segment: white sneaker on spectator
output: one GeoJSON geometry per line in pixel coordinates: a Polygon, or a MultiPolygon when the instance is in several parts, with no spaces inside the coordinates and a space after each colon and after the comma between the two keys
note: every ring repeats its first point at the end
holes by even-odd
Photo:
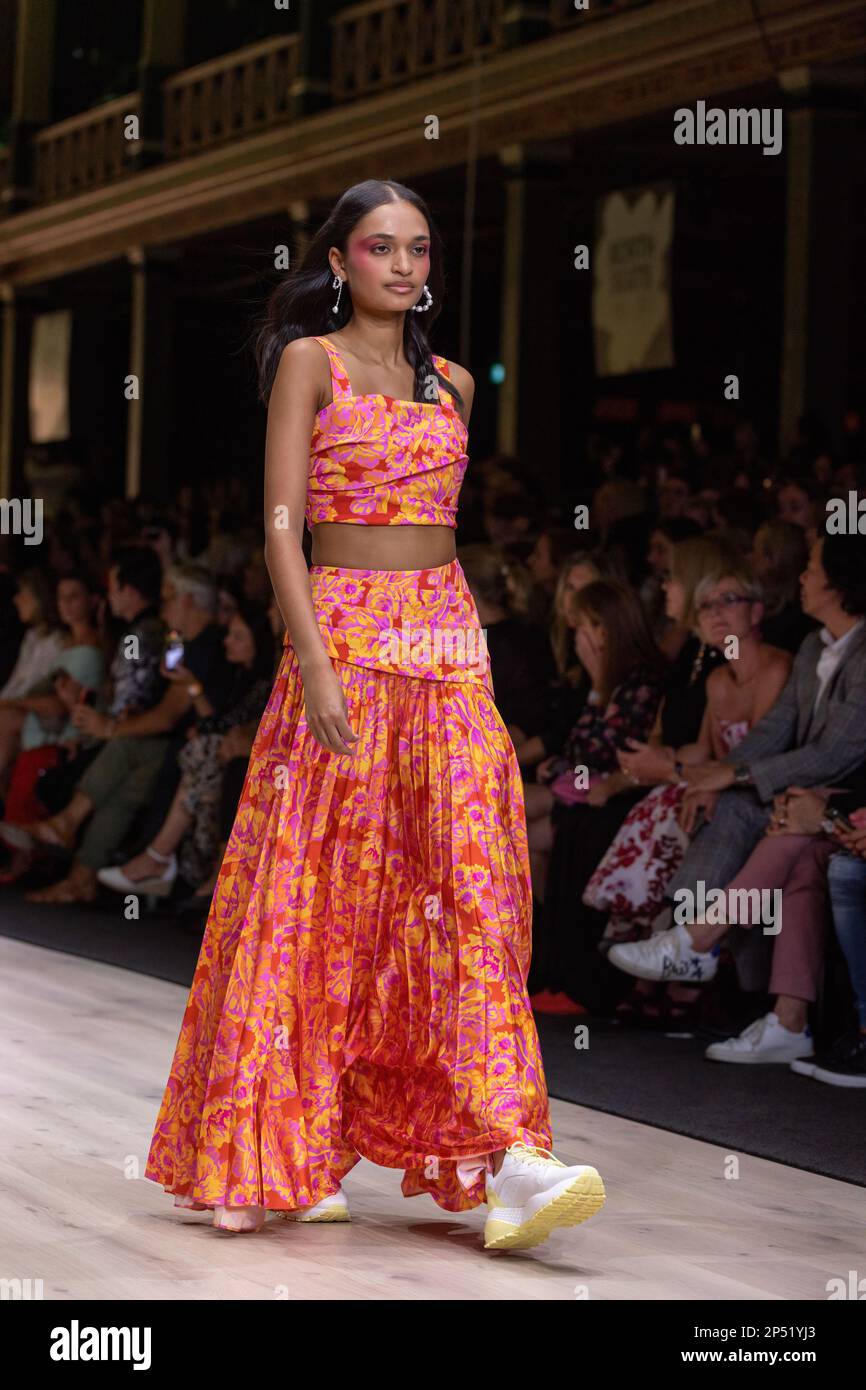
{"type": "Polygon", "coordinates": [[[717,973],[719,946],[714,946],[710,952],[697,952],[685,924],[679,924],[670,930],[659,932],[644,941],[613,944],[607,955],[607,960],[625,972],[642,979],[660,981],[676,981],[687,984],[707,983],[717,973]]]}
{"type": "Polygon", "coordinates": [[[794,1032],[782,1026],[775,1012],[771,1011],[745,1028],[739,1036],[711,1044],[705,1051],[705,1058],[724,1062],[761,1064],[776,1063],[788,1064],[797,1059],[812,1056],[814,1050],[811,1030],[808,1025],[800,1032],[794,1032]]]}

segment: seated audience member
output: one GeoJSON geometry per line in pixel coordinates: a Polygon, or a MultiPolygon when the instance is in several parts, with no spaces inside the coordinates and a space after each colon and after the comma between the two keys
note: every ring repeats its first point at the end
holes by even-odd
{"type": "Polygon", "coordinates": [[[231,577],[223,577],[220,581],[218,596],[216,619],[220,626],[227,629],[232,618],[239,610],[243,600],[242,585],[239,580],[231,577]]]}
{"type": "Polygon", "coordinates": [[[459,548],[459,558],[477,609],[490,657],[495,703],[506,725],[519,731],[535,725],[545,717],[548,687],[555,675],[553,656],[544,632],[532,627],[515,615],[509,590],[509,563],[501,548],[478,544],[459,548]]]}
{"type": "Polygon", "coordinates": [[[593,528],[598,532],[603,548],[607,545],[612,530],[617,524],[644,515],[647,505],[647,496],[644,490],[638,483],[626,478],[616,478],[602,484],[593,495],[590,511],[593,528]]]}
{"type": "MultiPolygon", "coordinates": [[[[183,906],[202,920],[206,915],[215,886],[219,870],[236,815],[248,769],[249,757],[260,720],[257,715],[245,723],[233,727],[221,737],[218,753],[221,770],[218,821],[218,844],[214,862],[215,868],[209,877],[183,906]]],[[[274,594],[267,609],[274,643],[273,669],[275,674],[282,657],[285,628],[274,594]]]]}
{"type": "Polygon", "coordinates": [[[791,788],[842,785],[866,759],[866,536],[820,537],[811,548],[809,565],[802,578],[803,609],[824,625],[805,639],[795,660],[790,680],[771,710],[739,744],[734,757],[683,770],[697,807],[708,822],[697,832],[667,892],[686,920],[644,941],[614,944],[608,955],[612,963],[628,973],[647,979],[702,983],[715,977],[721,938],[731,929],[730,942],[743,989],[763,989],[766,978],[766,943],[774,940],[771,991],[777,995],[776,1008],[755,1025],[736,1060],[784,1060],[812,1050],[804,1018],[813,992],[815,952],[812,914],[798,912],[792,924],[798,894],[791,891],[791,875],[802,868],[804,845],[801,836],[773,836],[773,797],[791,788]],[[740,905],[740,889],[785,887],[785,930],[769,936],[751,930],[753,920],[729,922],[728,903],[740,905]],[[724,903],[713,905],[712,916],[697,906],[710,889],[726,889],[724,903]]]}
{"type": "Polygon", "coordinates": [[[12,673],[0,690],[0,792],[7,786],[12,765],[20,750],[21,734],[27,711],[18,704],[51,675],[57,667],[59,655],[65,644],[64,633],[56,622],[50,582],[40,569],[29,569],[21,574],[13,601],[20,620],[26,629],[12,673]]]}
{"type": "MultiPolygon", "coordinates": [[[[141,892],[160,895],[170,891],[178,874],[193,888],[202,884],[213,870],[219,839],[219,810],[222,785],[221,747],[229,731],[260,720],[273,684],[273,635],[267,611],[244,601],[230,621],[224,641],[227,659],[235,673],[224,711],[216,711],[200,683],[193,698],[196,721],[177,757],[182,776],[166,819],[148,848],[121,867],[100,868],[97,877],[104,885],[121,892],[141,892]]],[[[184,678],[192,682],[190,672],[184,678]]]]}
{"type": "Polygon", "coordinates": [[[836,806],[848,814],[855,827],[849,831],[835,826],[835,833],[846,851],[832,856],[828,870],[828,883],[834,930],[846,962],[855,997],[857,1014],[856,1027],[844,1030],[829,1048],[817,1054],[812,1062],[793,1062],[792,1069],[829,1084],[848,1087],[866,1088],[866,784],[866,769],[855,795],[837,799],[836,806]]]}
{"type": "Polygon", "coordinates": [[[484,519],[485,532],[489,543],[504,547],[513,546],[527,541],[533,524],[534,506],[522,490],[510,488],[505,491],[497,492],[485,498],[484,519]]]}
{"type": "Polygon", "coordinates": [[[679,517],[659,522],[653,528],[650,534],[646,558],[650,573],[641,588],[640,593],[649,618],[654,638],[662,650],[671,660],[675,659],[683,641],[681,629],[675,628],[673,639],[669,649],[667,640],[672,624],[668,613],[666,584],[670,577],[675,545],[685,540],[699,537],[701,533],[699,525],[687,518],[679,517]]]}
{"type": "Polygon", "coordinates": [[[542,626],[550,620],[562,565],[574,550],[575,532],[564,527],[546,527],[538,536],[526,559],[526,565],[532,584],[532,588],[525,615],[529,622],[542,626]]]}
{"type": "Polygon", "coordinates": [[[804,533],[807,543],[811,547],[816,539],[825,533],[826,514],[824,509],[822,490],[812,478],[786,478],[779,482],[776,495],[779,518],[799,526],[804,533]]]}
{"type": "MultiPolygon", "coordinates": [[[[587,885],[583,901],[600,911],[611,913],[604,935],[606,941],[646,937],[661,914],[667,927],[666,893],[669,881],[682,860],[692,828],[693,812],[685,796],[684,768],[727,757],[747,733],[770,709],[786,684],[791,668],[790,654],[762,642],[760,588],[743,565],[725,574],[707,575],[697,587],[695,604],[700,635],[713,650],[724,650],[734,637],[739,652],[713,669],[706,682],[706,706],[698,738],[692,745],[678,749],[653,750],[647,745],[619,754],[620,769],[639,783],[642,763],[653,752],[650,774],[667,771],[667,777],[633,808],[587,885]]],[[[633,995],[618,1012],[623,1016],[663,1017],[660,1009],[642,1009],[643,1000],[656,994],[654,985],[639,980],[633,995]]],[[[666,1020],[683,1022],[693,1016],[687,1005],[697,1003],[696,990],[687,995],[669,985],[670,996],[665,1005],[666,1020]]]]}
{"type": "Polygon", "coordinates": [[[636,594],[620,582],[597,580],[575,596],[576,649],[587,676],[583,706],[559,756],[546,759],[539,767],[540,793],[546,795],[546,817],[535,816],[533,849],[552,852],[545,893],[540,949],[534,956],[534,1007],[573,1009],[578,1004],[580,945],[575,949],[574,911],[590,873],[633,802],[633,794],[616,795],[621,789],[612,776],[617,770],[617,754],[629,738],[646,739],[653,725],[663,689],[665,663],[653,642],[645,615],[636,594]]]}
{"type": "MultiPolygon", "coordinates": [[[[52,727],[46,720],[36,720],[35,733],[25,720],[22,736],[22,749],[13,766],[4,812],[7,822],[14,826],[44,819],[49,813],[39,796],[42,779],[65,758],[73,757],[81,744],[83,736],[70,717],[83,698],[100,685],[103,669],[102,651],[89,645],[78,645],[62,651],[52,683],[53,692],[58,706],[65,714],[52,727]]],[[[33,851],[16,849],[7,868],[0,876],[0,884],[7,885],[14,882],[29,870],[33,861],[33,851]]]]}
{"type": "Polygon", "coordinates": [[[713,525],[720,494],[716,490],[707,488],[698,493],[693,494],[689,499],[683,511],[683,517],[696,523],[702,532],[707,532],[713,525]]]}
{"type": "MultiPolygon", "coordinates": [[[[92,901],[96,894],[96,875],[121,844],[139,811],[153,798],[172,733],[184,733],[189,724],[195,687],[190,688],[189,680],[201,684],[209,698],[218,704],[223,701],[228,667],[222,645],[222,631],[214,621],[217,595],[216,584],[207,571],[195,566],[179,566],[167,571],[161,588],[164,619],[183,639],[184,682],[172,682],[158,702],[138,713],[109,714],[84,723],[83,727],[105,739],[104,745],[87,769],[67,806],[47,820],[26,828],[34,842],[73,849],[79,829],[88,822],[68,875],[58,883],[28,895],[33,901],[58,902],[92,901]]],[[[163,662],[159,672],[165,680],[170,672],[163,662]]]]}
{"type": "Polygon", "coordinates": [[[557,674],[550,686],[542,723],[530,729],[511,729],[521,769],[531,769],[544,758],[560,751],[582,705],[584,696],[578,689],[585,676],[575,649],[575,597],[586,585],[598,579],[621,577],[607,556],[597,551],[576,551],[571,554],[563,564],[556,590],[550,627],[550,642],[557,674]]]}
{"type": "Polygon", "coordinates": [[[611,522],[607,529],[603,546],[604,553],[623,575],[625,582],[638,590],[646,578],[646,557],[652,525],[652,519],[645,499],[644,510],[634,515],[621,518],[611,522]]]}
{"type": "Polygon", "coordinates": [[[777,518],[762,525],[755,534],[750,559],[752,571],[764,588],[765,606],[762,628],[765,641],[795,654],[807,634],[815,629],[816,622],[803,612],[800,604],[799,579],[808,562],[808,545],[803,529],[794,523],[777,518]]]}
{"type": "Polygon", "coordinates": [[[734,486],[721,494],[714,509],[717,520],[716,534],[720,536],[744,557],[750,554],[755,533],[767,516],[763,496],[755,496],[734,486]]]}
{"type": "MultiPolygon", "coordinates": [[[[35,753],[38,748],[56,748],[61,739],[57,736],[68,715],[68,703],[57,693],[56,684],[58,673],[74,679],[79,658],[75,656],[70,667],[59,659],[52,671],[30,687],[26,694],[10,696],[4,702],[0,720],[6,721],[6,757],[12,761],[21,752],[35,753]],[[14,730],[18,730],[18,743],[15,747],[14,730]]],[[[95,687],[103,679],[104,652],[96,617],[97,595],[84,574],[67,574],[57,582],[57,612],[60,617],[63,659],[72,653],[81,651],[81,679],[86,686],[95,687]]],[[[51,766],[55,759],[47,756],[41,762],[37,755],[26,759],[26,767],[51,766]]],[[[7,806],[5,814],[9,820],[15,818],[7,806]]],[[[17,764],[17,777],[23,776],[17,764]]]]}
{"type": "Polygon", "coordinates": [[[111,663],[107,693],[100,691],[93,706],[82,699],[92,693],[90,663],[98,658],[96,648],[81,643],[71,668],[65,651],[57,667],[68,677],[56,691],[62,706],[68,706],[73,689],[77,695],[68,715],[72,729],[62,742],[69,744],[67,761],[46,760],[38,783],[18,788],[17,798],[0,830],[0,837],[16,854],[6,881],[12,881],[27,871],[33,862],[37,845],[30,833],[18,823],[40,820],[49,812],[65,808],[83,774],[98,753],[114,721],[128,712],[137,713],[156,702],[164,685],[159,670],[165,633],[157,609],[161,578],[158,558],[145,546],[122,547],[112,554],[108,575],[108,604],[112,614],[130,625],[119,641],[111,663]],[[21,817],[21,810],[29,808],[34,813],[21,817]]]}
{"type": "Polygon", "coordinates": [[[689,503],[692,496],[692,489],[684,467],[680,462],[672,465],[666,465],[660,472],[657,489],[659,516],[663,521],[687,515],[689,503]]]}
{"type": "MultiPolygon", "coordinates": [[[[856,931],[847,889],[860,875],[852,873],[866,811],[866,765],[852,775],[846,792],[795,787],[775,797],[767,832],[727,889],[747,893],[779,890],[783,895],[783,930],[774,935],[769,990],[775,997],[773,1010],[746,1027],[739,1036],[711,1045],[704,1054],[711,1060],[757,1064],[791,1063],[793,1069],[837,1085],[866,1085],[866,1043],[859,1028],[843,1030],[830,1047],[813,1058],[812,1032],[808,1025],[808,1005],[815,1001],[824,960],[828,927],[828,892],[833,906],[834,923],[861,1012],[862,941],[866,920],[863,916],[856,931]],[[844,829],[840,814],[853,814],[854,830],[844,829]]],[[[743,927],[753,929],[757,919],[749,917],[743,927]]]]}
{"type": "Polygon", "coordinates": [[[152,548],[158,556],[163,573],[182,560],[179,550],[179,527],[173,519],[163,515],[153,514],[148,519],[141,532],[142,542],[152,548]]]}

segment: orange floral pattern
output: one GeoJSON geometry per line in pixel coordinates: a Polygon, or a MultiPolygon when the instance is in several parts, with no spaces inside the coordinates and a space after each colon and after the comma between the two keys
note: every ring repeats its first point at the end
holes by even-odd
{"type": "Polygon", "coordinates": [[[459,561],[423,571],[385,572],[314,566],[309,575],[319,626],[334,659],[358,742],[352,755],[331,755],[307,728],[301,677],[289,640],[256,738],[236,819],[221,868],[179,1037],[144,1172],[186,1203],[297,1209],[329,1195],[361,1156],[404,1171],[401,1190],[406,1197],[428,1192],[444,1210],[461,1211],[482,1203],[489,1155],[515,1141],[552,1146],[548,1098],[537,1034],[526,991],[531,944],[531,893],[522,786],[513,746],[492,698],[488,659],[455,680],[448,661],[422,658],[422,675],[379,643],[383,625],[419,629],[439,619],[481,628],[459,561]]]}
{"type": "MultiPolygon", "coordinates": [[[[333,400],[316,415],[312,436],[310,472],[305,515],[308,527],[323,521],[372,525],[433,524],[455,527],[458,497],[468,461],[465,448],[469,433],[455,405],[447,399],[411,402],[380,395],[353,396],[346,370],[336,347],[325,337],[316,337],[330,359],[333,400]]],[[[433,354],[434,365],[447,378],[447,360],[433,354]]]]}

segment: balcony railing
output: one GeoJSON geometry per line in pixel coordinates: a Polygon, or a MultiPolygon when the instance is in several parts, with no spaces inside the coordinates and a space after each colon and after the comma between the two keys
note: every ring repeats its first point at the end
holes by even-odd
{"type": "Polygon", "coordinates": [[[412,0],[371,0],[342,11],[332,18],[332,95],[339,102],[366,95],[464,63],[474,55],[504,48],[503,18],[504,0],[412,0]]]}
{"type": "Polygon", "coordinates": [[[271,38],[174,74],[164,82],[164,150],[166,158],[189,155],[244,135],[263,130],[288,118],[291,86],[299,74],[299,41],[296,34],[271,38]]]}
{"type": "Polygon", "coordinates": [[[42,129],[34,137],[36,198],[42,203],[73,195],[92,187],[105,185],[126,174],[130,168],[128,157],[135,143],[126,137],[126,118],[139,112],[139,93],[134,92],[42,129]]]}

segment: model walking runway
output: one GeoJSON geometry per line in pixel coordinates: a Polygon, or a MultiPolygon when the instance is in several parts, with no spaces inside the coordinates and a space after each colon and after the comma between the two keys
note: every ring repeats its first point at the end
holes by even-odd
{"type": "Polygon", "coordinates": [[[316,259],[344,251],[359,321],[342,313],[350,332],[302,335],[283,352],[269,399],[266,517],[302,512],[314,538],[313,566],[301,571],[300,527],[273,528],[266,554],[287,631],[283,658],[252,751],[240,804],[224,857],[145,1172],[185,1206],[215,1209],[217,1225],[257,1230],[269,1211],[329,1221],[348,1215],[339,1183],[361,1157],[402,1171],[405,1197],[427,1192],[448,1212],[488,1203],[487,1245],[535,1245],[559,1225],[575,1225],[601,1208],[605,1192],[594,1166],[563,1164],[553,1156],[547,1088],[526,986],[531,947],[532,903],[522,785],[514,748],[496,706],[478,613],[454,551],[457,499],[467,463],[467,429],[450,363],[430,351],[389,281],[405,277],[417,297],[431,270],[427,210],[409,189],[372,181],[347,191],[287,290],[297,295],[296,320],[316,259]],[[342,343],[360,363],[389,353],[405,381],[407,343],[427,399],[352,390],[342,343]],[[323,364],[328,370],[327,401],[315,397],[323,364]],[[316,557],[322,529],[330,550],[316,557]]]}

